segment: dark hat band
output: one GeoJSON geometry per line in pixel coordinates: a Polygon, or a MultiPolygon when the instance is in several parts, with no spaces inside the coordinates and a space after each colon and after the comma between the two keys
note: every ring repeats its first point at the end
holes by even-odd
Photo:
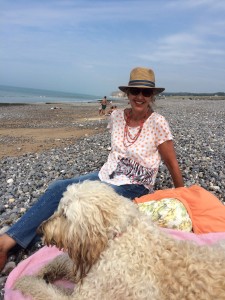
{"type": "Polygon", "coordinates": [[[147,80],[131,80],[128,85],[130,86],[141,85],[151,87],[155,87],[155,83],[151,81],[147,80]]]}

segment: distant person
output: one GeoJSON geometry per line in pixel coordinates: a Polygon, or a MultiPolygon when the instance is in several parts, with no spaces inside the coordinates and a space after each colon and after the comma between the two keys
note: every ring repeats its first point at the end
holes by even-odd
{"type": "MultiPolygon", "coordinates": [[[[63,194],[69,185],[87,180],[99,180],[108,184],[119,194],[131,200],[154,191],[154,186],[160,163],[162,158],[170,173],[175,187],[183,187],[184,185],[181,173],[176,156],[173,142],[173,138],[168,124],[165,118],[153,110],[152,104],[156,95],[162,92],[164,88],[156,87],[154,72],[150,69],[138,67],[132,70],[128,84],[119,88],[128,95],[131,107],[123,109],[117,109],[112,112],[109,125],[111,136],[111,150],[105,163],[100,170],[81,176],[73,178],[54,181],[34,205],[14,224],[4,234],[0,236],[0,270],[3,268],[7,260],[9,251],[18,244],[25,249],[37,236],[36,230],[43,221],[48,219],[54,212],[57,208],[63,194]]],[[[106,103],[106,97],[105,96],[102,103],[106,103]]]]}
{"type": "Polygon", "coordinates": [[[107,116],[111,115],[112,112],[116,109],[117,109],[117,106],[111,106],[106,115],[107,116]]]}
{"type": "Polygon", "coordinates": [[[108,102],[107,103],[107,98],[105,95],[104,97],[101,101],[101,111],[98,113],[101,115],[105,115],[106,109],[108,102]]]}

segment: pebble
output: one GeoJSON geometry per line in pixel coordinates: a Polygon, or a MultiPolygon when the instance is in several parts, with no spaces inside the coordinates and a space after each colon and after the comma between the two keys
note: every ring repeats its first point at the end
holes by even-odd
{"type": "Polygon", "coordinates": [[[16,267],[16,263],[14,261],[11,261],[7,262],[7,263],[2,271],[2,274],[6,276],[9,275],[10,272],[16,267]]]}
{"type": "MultiPolygon", "coordinates": [[[[31,153],[16,157],[5,157],[0,160],[0,182],[1,190],[0,195],[1,199],[0,210],[1,214],[0,219],[0,227],[8,226],[16,222],[25,211],[34,204],[52,181],[58,178],[69,178],[97,170],[103,165],[107,158],[110,149],[110,135],[106,130],[104,133],[96,134],[92,136],[85,136],[72,145],[62,148],[57,148],[39,153],[31,153]]],[[[165,117],[169,123],[174,136],[175,146],[179,163],[184,179],[185,185],[190,186],[194,184],[200,185],[211,192],[216,196],[224,203],[225,199],[225,170],[224,166],[225,158],[225,100],[170,100],[157,100],[154,109],[165,117]]],[[[173,187],[172,181],[168,171],[164,164],[161,163],[155,186],[156,189],[163,189],[173,187]]],[[[13,259],[16,264],[21,260],[28,256],[42,246],[40,243],[28,249],[18,253],[13,259]]],[[[0,288],[2,288],[7,277],[4,275],[0,281],[0,288]]],[[[88,128],[96,128],[96,123],[88,121],[88,128]]]]}

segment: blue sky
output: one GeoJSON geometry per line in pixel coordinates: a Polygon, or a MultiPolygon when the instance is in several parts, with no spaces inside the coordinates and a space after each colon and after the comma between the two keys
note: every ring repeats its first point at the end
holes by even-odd
{"type": "Polygon", "coordinates": [[[167,92],[212,92],[225,91],[225,0],[83,0],[0,0],[0,84],[7,85],[47,89],[98,95],[108,95],[120,85],[127,84],[129,77],[130,70],[138,65],[153,68],[156,76],[156,86],[165,87],[167,92]]]}

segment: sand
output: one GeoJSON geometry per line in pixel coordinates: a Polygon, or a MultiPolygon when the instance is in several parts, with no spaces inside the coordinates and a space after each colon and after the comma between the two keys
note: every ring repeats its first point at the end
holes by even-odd
{"type": "MultiPolygon", "coordinates": [[[[35,153],[58,147],[66,146],[74,143],[80,137],[91,135],[104,130],[104,126],[102,126],[102,121],[109,118],[106,116],[99,116],[98,110],[99,104],[95,103],[56,104],[46,104],[42,104],[0,106],[0,159],[7,156],[20,156],[30,152],[35,153]]],[[[119,103],[119,106],[123,106],[123,103],[119,103]]]]}

